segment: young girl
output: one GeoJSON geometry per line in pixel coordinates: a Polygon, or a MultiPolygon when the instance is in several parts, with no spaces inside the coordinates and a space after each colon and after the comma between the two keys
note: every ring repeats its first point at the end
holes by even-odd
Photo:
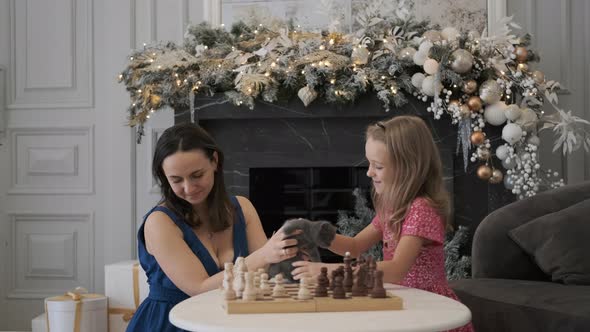
{"type": "Polygon", "coordinates": [[[127,331],[181,331],[169,323],[168,314],[173,306],[188,297],[220,287],[223,277],[221,270],[225,262],[232,262],[239,256],[244,256],[248,269],[254,271],[271,263],[275,263],[296,256],[295,239],[285,239],[286,235],[280,230],[267,240],[255,209],[247,198],[228,196],[225,190],[223,178],[223,154],[208,133],[195,124],[180,124],[167,129],[158,140],[152,164],[153,176],[158,180],[163,197],[160,203],[148,212],[138,232],[138,246],[139,260],[147,275],[150,286],[149,296],[139,307],[128,326],[127,331]]]}
{"type": "MultiPolygon", "coordinates": [[[[384,281],[436,293],[459,300],[447,283],[444,265],[444,254],[443,247],[450,209],[449,197],[444,188],[442,166],[438,151],[428,127],[420,118],[412,116],[398,116],[386,121],[377,123],[368,127],[366,134],[365,156],[370,164],[366,175],[372,179],[373,187],[373,201],[376,208],[376,215],[371,224],[354,237],[337,235],[329,248],[333,252],[342,255],[349,251],[352,257],[358,257],[378,242],[383,240],[383,261],[377,263],[377,269],[384,271],[384,281]]],[[[293,263],[295,267],[293,274],[295,279],[318,274],[322,266],[327,266],[330,271],[339,265],[299,261],[293,263]]],[[[472,331],[471,323],[456,331],[472,331]]]]}

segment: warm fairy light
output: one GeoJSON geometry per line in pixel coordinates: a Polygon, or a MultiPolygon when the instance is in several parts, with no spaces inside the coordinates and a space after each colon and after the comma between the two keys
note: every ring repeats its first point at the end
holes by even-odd
{"type": "Polygon", "coordinates": [[[223,28],[224,26],[225,28],[225,24],[222,23],[220,26],[223,28]]]}
{"type": "Polygon", "coordinates": [[[119,80],[122,80],[123,79],[123,75],[121,74],[119,74],[118,77],[119,80]]]}
{"type": "Polygon", "coordinates": [[[254,34],[258,34],[258,30],[254,30],[254,34]]]}
{"type": "Polygon", "coordinates": [[[175,73],[175,77],[178,78],[179,76],[179,74],[177,73],[175,73]]]}
{"type": "Polygon", "coordinates": [[[324,45],[320,45],[319,48],[321,50],[325,50],[325,46],[324,45]]]}
{"type": "Polygon", "coordinates": [[[276,67],[276,63],[274,62],[272,62],[271,65],[272,68],[276,67]]]}
{"type": "Polygon", "coordinates": [[[331,79],[330,82],[331,84],[335,84],[336,82],[336,80],[335,79],[331,79]]]}
{"type": "Polygon", "coordinates": [[[219,67],[217,68],[221,68],[221,64],[216,65],[219,67]]]}
{"type": "Polygon", "coordinates": [[[155,62],[153,61],[155,60],[150,58],[149,61],[151,63],[155,62]]]}
{"type": "Polygon", "coordinates": [[[335,42],[334,39],[330,39],[329,42],[330,45],[334,45],[335,42]]]}
{"type": "Polygon", "coordinates": [[[137,90],[138,93],[142,93],[142,90],[140,89],[137,90]]]}
{"type": "Polygon", "coordinates": [[[150,117],[150,115],[147,115],[146,118],[149,119],[150,117]]]}
{"type": "Polygon", "coordinates": [[[176,79],[176,82],[177,86],[181,86],[182,82],[179,78],[177,81],[176,79]]]}
{"type": "Polygon", "coordinates": [[[154,52],[153,51],[152,56],[156,56],[156,53],[154,52]]]}
{"type": "Polygon", "coordinates": [[[131,55],[130,60],[133,61],[134,59],[133,55],[132,57],[131,55]]]}
{"type": "Polygon", "coordinates": [[[384,80],[386,79],[386,76],[381,76],[381,79],[384,80]]]}
{"type": "Polygon", "coordinates": [[[331,63],[330,62],[326,60],[325,63],[324,61],[325,66],[330,67],[331,63]]]}
{"type": "Polygon", "coordinates": [[[269,77],[271,75],[270,72],[265,72],[264,76],[265,74],[265,77],[269,77]]]}
{"type": "Polygon", "coordinates": [[[305,74],[305,70],[303,70],[302,69],[301,74],[305,74]]]}
{"type": "Polygon", "coordinates": [[[261,62],[258,62],[257,65],[259,68],[261,66],[261,62]]]}
{"type": "Polygon", "coordinates": [[[162,69],[162,66],[160,65],[157,66],[158,69],[162,69]]]}

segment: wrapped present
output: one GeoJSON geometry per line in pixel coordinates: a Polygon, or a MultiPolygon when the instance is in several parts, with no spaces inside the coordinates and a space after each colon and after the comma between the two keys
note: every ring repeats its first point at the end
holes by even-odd
{"type": "Polygon", "coordinates": [[[149,292],[149,287],[145,273],[139,264],[137,260],[131,260],[105,265],[105,294],[108,298],[109,328],[111,332],[125,331],[129,321],[132,317],[140,303],[146,298],[149,292]]]}
{"type": "Polygon", "coordinates": [[[50,297],[45,299],[46,327],[49,332],[53,331],[94,332],[108,332],[108,326],[107,303],[107,297],[100,294],[88,294],[84,289],[77,288],[76,290],[68,292],[61,296],[50,297]]]}
{"type": "Polygon", "coordinates": [[[33,332],[45,332],[47,331],[46,324],[46,314],[44,313],[32,319],[31,323],[32,331],[33,332]]]}

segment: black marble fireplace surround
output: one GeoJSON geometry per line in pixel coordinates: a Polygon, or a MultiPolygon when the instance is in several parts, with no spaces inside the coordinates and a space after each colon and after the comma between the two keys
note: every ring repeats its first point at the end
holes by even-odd
{"type": "MultiPolygon", "coordinates": [[[[345,189],[356,185],[368,187],[362,176],[348,184],[338,184],[337,176],[343,176],[342,182],[350,181],[350,174],[364,174],[367,165],[364,155],[364,133],[368,125],[382,119],[404,114],[413,114],[422,117],[432,129],[443,160],[446,185],[453,197],[453,219],[455,225],[465,225],[470,227],[472,234],[479,223],[488,213],[512,200],[512,196],[500,185],[492,185],[477,179],[473,163],[464,173],[462,154],[455,154],[457,141],[456,127],[452,125],[447,115],[440,120],[434,120],[425,103],[413,101],[401,108],[385,112],[380,102],[373,96],[365,96],[353,105],[337,107],[316,102],[305,108],[299,100],[294,100],[287,104],[281,105],[258,102],[253,110],[221,102],[221,96],[208,97],[198,96],[195,100],[195,107],[210,104],[214,105],[198,109],[193,119],[211,133],[226,155],[224,170],[226,185],[230,193],[250,197],[258,211],[267,235],[279,228],[285,217],[297,217],[297,208],[280,206],[284,200],[276,199],[290,189],[305,189],[306,183],[296,184],[297,178],[308,179],[316,174],[330,175],[331,179],[326,179],[324,183],[337,183],[332,188],[340,198],[335,200],[341,204],[345,189]],[[286,211],[283,218],[275,213],[281,209],[286,211]],[[284,185],[279,183],[283,175],[288,183],[284,185]],[[257,194],[257,183],[264,194],[257,194]],[[273,188],[284,193],[271,194],[273,188]]],[[[175,123],[191,121],[189,111],[176,111],[175,123]]],[[[312,207],[311,217],[326,217],[321,211],[314,215],[312,207]]],[[[309,212],[300,217],[310,217],[309,212]]],[[[350,192],[350,202],[354,201],[350,192]]],[[[313,193],[315,187],[308,189],[313,193]]]]}

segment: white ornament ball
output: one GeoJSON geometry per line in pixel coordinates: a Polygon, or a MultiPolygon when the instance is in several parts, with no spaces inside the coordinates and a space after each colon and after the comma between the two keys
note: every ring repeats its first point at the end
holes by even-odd
{"type": "Polygon", "coordinates": [[[498,83],[494,80],[488,80],[481,84],[479,91],[479,95],[482,100],[487,104],[492,104],[501,100],[501,89],[498,83]]]}
{"type": "Polygon", "coordinates": [[[472,54],[468,51],[464,49],[456,49],[452,54],[452,58],[451,67],[456,73],[463,74],[469,72],[472,68],[474,59],[472,54]]]}
{"type": "Polygon", "coordinates": [[[436,60],[428,58],[429,59],[425,60],[423,67],[424,67],[424,71],[428,74],[433,75],[437,72],[439,68],[439,64],[436,60]]]}
{"type": "Polygon", "coordinates": [[[420,52],[424,52],[422,53],[428,54],[428,53],[433,45],[433,43],[428,40],[423,40],[421,44],[420,44],[418,49],[419,51],[420,52]]]}
{"type": "Polygon", "coordinates": [[[533,135],[529,137],[527,141],[528,143],[533,145],[538,146],[540,145],[540,138],[538,137],[539,136],[533,135]]]}
{"type": "Polygon", "coordinates": [[[517,164],[516,160],[513,158],[508,158],[504,160],[502,160],[502,165],[505,169],[509,170],[515,168],[517,164]]]}
{"type": "Polygon", "coordinates": [[[513,121],[517,120],[520,117],[521,113],[519,106],[515,104],[510,104],[505,110],[505,115],[508,120],[513,121]]]}
{"type": "Polygon", "coordinates": [[[428,52],[419,51],[415,53],[413,57],[413,60],[416,65],[423,66],[425,62],[428,57],[428,52]]]}
{"type": "Polygon", "coordinates": [[[511,190],[514,188],[514,181],[512,176],[509,175],[504,177],[504,185],[506,189],[511,190]]]}
{"type": "Polygon", "coordinates": [[[422,73],[418,72],[419,73],[416,73],[412,76],[411,81],[413,86],[419,89],[422,88],[422,84],[425,77],[426,76],[422,73]]]}
{"type": "Polygon", "coordinates": [[[446,27],[441,31],[441,35],[445,40],[452,41],[458,38],[460,34],[460,33],[456,28],[452,27],[446,27]]]}
{"type": "Polygon", "coordinates": [[[507,146],[505,145],[500,145],[496,150],[496,157],[501,160],[505,160],[508,156],[509,151],[507,146]]]}
{"type": "Polygon", "coordinates": [[[442,86],[439,81],[438,85],[438,89],[434,82],[434,77],[432,76],[426,76],[423,81],[422,84],[422,92],[426,95],[431,97],[434,96],[437,90],[438,90],[439,92],[442,87],[442,86]]]}
{"type": "Polygon", "coordinates": [[[505,110],[507,106],[504,102],[500,101],[491,105],[486,106],[484,113],[484,117],[486,121],[492,125],[497,126],[504,124],[506,121],[505,110]]]}
{"type": "Polygon", "coordinates": [[[521,139],[523,133],[521,127],[518,125],[513,123],[509,123],[504,126],[504,127],[502,131],[502,138],[507,142],[510,144],[513,144],[517,142],[521,139]]]}

